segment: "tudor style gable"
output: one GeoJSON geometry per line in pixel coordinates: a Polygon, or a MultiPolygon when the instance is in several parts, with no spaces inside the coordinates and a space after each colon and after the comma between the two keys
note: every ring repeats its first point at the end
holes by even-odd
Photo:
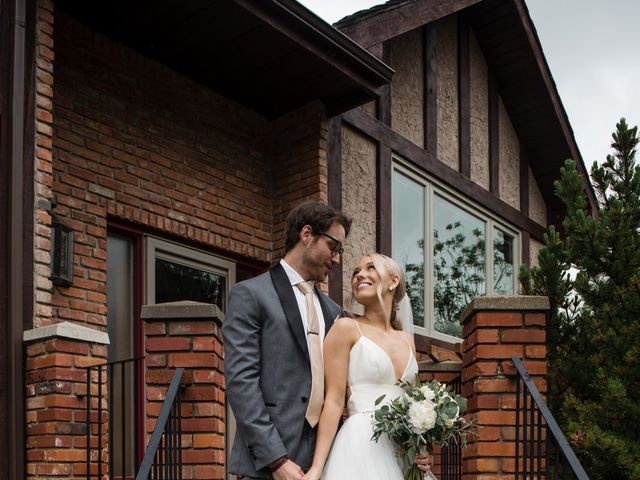
{"type": "MultiPolygon", "coordinates": [[[[454,341],[460,337],[456,306],[462,306],[476,295],[517,292],[517,272],[519,265],[534,262],[547,224],[558,222],[564,210],[553,192],[553,183],[565,158],[575,158],[586,177],[587,173],[523,0],[449,1],[390,1],[344,18],[334,25],[391,66],[395,72],[390,85],[381,89],[380,99],[335,118],[330,128],[329,161],[329,196],[333,202],[358,219],[351,234],[345,265],[372,248],[397,257],[414,281],[412,299],[421,307],[413,310],[418,334],[454,341]],[[463,295],[450,306],[437,297],[448,279],[463,274],[463,295]],[[456,260],[472,261],[473,269],[455,270],[456,260]]],[[[334,294],[349,295],[346,277],[330,283],[334,294]]],[[[587,179],[584,186],[592,208],[596,200],[587,179]]]]}

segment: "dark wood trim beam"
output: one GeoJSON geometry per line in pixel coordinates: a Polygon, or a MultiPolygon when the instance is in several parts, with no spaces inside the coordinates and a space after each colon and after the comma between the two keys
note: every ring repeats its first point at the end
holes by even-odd
{"type": "Polygon", "coordinates": [[[433,24],[427,24],[424,28],[423,40],[424,66],[424,148],[437,158],[437,64],[436,57],[437,33],[433,24]]]}
{"type": "MultiPolygon", "coordinates": [[[[11,31],[11,26],[8,1],[0,0],[0,60],[0,225],[9,225],[9,218],[11,209],[10,196],[10,174],[9,165],[10,151],[8,145],[10,119],[9,118],[8,92],[11,82],[9,56],[11,45],[8,33],[11,31]]],[[[0,411],[9,412],[12,400],[10,392],[14,389],[11,383],[11,372],[14,362],[8,358],[8,348],[11,340],[8,309],[8,296],[11,271],[9,267],[10,263],[9,238],[10,233],[8,228],[4,228],[0,235],[0,300],[0,345],[0,411]]],[[[0,432],[0,479],[5,480],[12,478],[9,473],[9,465],[13,460],[7,457],[13,433],[10,428],[2,428],[0,432]]]]}
{"type": "Polygon", "coordinates": [[[487,195],[487,191],[467,178],[437,159],[427,151],[401,136],[390,128],[358,109],[354,109],[342,115],[343,121],[364,134],[386,145],[394,152],[414,166],[437,179],[465,196],[478,205],[483,207],[501,217],[516,227],[529,232],[535,239],[542,240],[545,231],[544,227],[538,224],[495,196],[487,195]]]}
{"type": "Polygon", "coordinates": [[[379,141],[377,151],[377,185],[376,208],[376,243],[377,251],[386,255],[391,256],[392,251],[391,208],[391,188],[392,150],[385,144],[379,141]]]}
{"type": "MultiPolygon", "coordinates": [[[[342,164],[341,160],[342,120],[340,116],[330,119],[328,127],[327,152],[327,162],[328,176],[327,180],[328,198],[328,204],[338,210],[342,210],[342,164]]],[[[342,269],[332,269],[329,276],[329,295],[335,302],[341,305],[343,301],[343,284],[342,269]]]]}
{"type": "Polygon", "coordinates": [[[489,71],[488,78],[488,116],[489,152],[490,192],[499,197],[500,182],[499,171],[500,173],[499,145],[499,99],[496,79],[493,72],[489,71]]]}
{"type": "Polygon", "coordinates": [[[529,217],[529,163],[524,144],[520,141],[519,146],[519,167],[520,201],[520,211],[525,217],[529,217]]]}
{"type": "Polygon", "coordinates": [[[459,151],[459,170],[465,177],[470,177],[470,60],[469,37],[469,25],[464,15],[458,15],[457,31],[458,79],[458,129],[459,151]]]}
{"type": "MultiPolygon", "coordinates": [[[[376,115],[378,119],[387,125],[391,127],[391,84],[388,84],[380,88],[380,95],[376,103],[377,109],[376,115]]],[[[382,46],[382,59],[386,64],[391,65],[392,60],[391,57],[391,49],[390,42],[384,42],[382,46]]]]}
{"type": "Polygon", "coordinates": [[[338,22],[335,26],[354,41],[366,48],[420,27],[426,24],[481,2],[481,0],[440,0],[436,2],[429,0],[420,0],[413,2],[409,2],[403,6],[389,10],[383,10],[368,17],[364,15],[350,23],[348,19],[344,22],[338,22]]]}
{"type": "Polygon", "coordinates": [[[6,382],[1,387],[6,393],[7,408],[3,413],[7,421],[2,434],[0,462],[9,474],[6,478],[25,478],[25,458],[23,340],[24,325],[31,322],[26,316],[30,311],[26,304],[33,301],[33,288],[25,292],[25,285],[31,285],[32,264],[25,271],[25,255],[31,255],[32,241],[24,241],[29,231],[28,223],[33,223],[33,209],[29,213],[28,208],[34,200],[24,202],[28,195],[34,196],[28,181],[29,177],[28,168],[33,162],[25,162],[25,152],[30,151],[25,139],[29,121],[33,117],[28,100],[34,91],[26,84],[29,79],[33,84],[33,76],[27,75],[33,55],[26,51],[34,45],[25,36],[28,29],[32,34],[35,23],[35,12],[32,4],[28,16],[26,0],[2,1],[2,20],[7,29],[7,49],[8,67],[4,78],[8,87],[3,107],[6,113],[3,117],[3,137],[2,154],[7,156],[9,167],[8,190],[7,237],[7,335],[3,341],[8,363],[6,367],[6,382]]]}

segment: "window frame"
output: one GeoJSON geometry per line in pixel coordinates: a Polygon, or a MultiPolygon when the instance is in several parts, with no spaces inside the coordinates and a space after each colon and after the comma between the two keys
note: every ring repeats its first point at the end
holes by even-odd
{"type": "Polygon", "coordinates": [[[224,304],[220,309],[226,312],[226,304],[230,290],[235,283],[235,274],[236,264],[232,261],[205,251],[156,237],[145,235],[146,252],[145,259],[145,272],[146,276],[145,289],[145,304],[150,305],[155,304],[156,287],[155,282],[155,259],[160,259],[209,272],[226,278],[226,285],[224,297],[224,304]]]}
{"type": "MultiPolygon", "coordinates": [[[[493,252],[494,230],[498,229],[513,237],[513,292],[517,292],[517,276],[521,263],[521,246],[522,236],[519,230],[507,223],[492,212],[472,202],[454,190],[432,176],[420,171],[395,154],[392,156],[391,177],[398,172],[422,187],[424,192],[424,215],[423,222],[425,230],[423,236],[424,240],[423,255],[425,266],[424,290],[425,314],[425,327],[413,324],[415,333],[452,343],[460,342],[461,338],[435,331],[434,310],[434,293],[433,244],[434,220],[433,210],[434,206],[434,199],[436,195],[468,214],[484,222],[485,258],[485,295],[494,295],[494,271],[493,252]]],[[[393,203],[394,195],[392,180],[391,185],[391,198],[393,203]]],[[[393,218],[391,218],[391,231],[393,236],[393,218]]],[[[487,195],[492,194],[487,190],[487,195]]]]}

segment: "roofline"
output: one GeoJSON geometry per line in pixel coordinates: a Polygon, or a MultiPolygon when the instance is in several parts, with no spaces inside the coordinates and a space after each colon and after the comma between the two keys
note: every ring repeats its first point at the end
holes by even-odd
{"type": "Polygon", "coordinates": [[[335,28],[295,0],[233,0],[238,4],[304,47],[328,63],[342,70],[346,67],[351,74],[352,78],[362,85],[369,93],[377,96],[378,87],[389,83],[393,74],[394,70],[350,38],[335,28]]]}
{"type": "Polygon", "coordinates": [[[586,187],[586,191],[591,210],[594,215],[598,213],[598,205],[593,187],[585,164],[576,141],[572,127],[558,91],[546,58],[543,51],[536,29],[532,21],[527,7],[523,0],[512,0],[515,6],[522,22],[529,44],[533,51],[539,70],[548,93],[557,118],[559,122],[565,139],[569,148],[572,159],[576,162],[578,170],[582,175],[586,187]]]}
{"type": "MultiPolygon", "coordinates": [[[[432,2],[417,0],[409,3],[390,4],[388,8],[373,7],[350,16],[336,23],[337,28],[364,47],[368,48],[405,33],[414,29],[482,2],[484,0],[440,0],[432,2]],[[388,28],[392,23],[394,28],[388,28]]],[[[583,178],[586,192],[592,213],[597,214],[598,206],[594,190],[589,179],[589,174],[581,155],[565,109],[559,94],[527,7],[523,0],[507,0],[514,4],[546,90],[555,115],[558,121],[570,154],[583,178]]]]}
{"type": "Polygon", "coordinates": [[[364,10],[357,14],[349,16],[346,24],[341,24],[342,20],[335,24],[344,34],[365,48],[369,48],[414,29],[474,5],[483,0],[440,0],[436,2],[428,2],[416,1],[409,3],[397,5],[390,4],[388,9],[382,9],[378,11],[364,10]],[[385,28],[385,24],[394,24],[393,28],[385,28]]]}

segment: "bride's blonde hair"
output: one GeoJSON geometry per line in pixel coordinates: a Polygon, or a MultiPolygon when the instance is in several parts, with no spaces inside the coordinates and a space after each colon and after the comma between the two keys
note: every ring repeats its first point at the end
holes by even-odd
{"type": "Polygon", "coordinates": [[[403,270],[397,262],[391,258],[385,255],[374,252],[363,255],[366,257],[370,257],[373,264],[381,279],[377,289],[377,294],[380,304],[383,304],[382,293],[383,283],[387,275],[394,276],[398,276],[399,280],[398,284],[394,290],[392,300],[392,305],[390,315],[390,322],[392,327],[396,330],[402,330],[402,323],[397,314],[399,301],[406,295],[405,275],[403,270]]]}

